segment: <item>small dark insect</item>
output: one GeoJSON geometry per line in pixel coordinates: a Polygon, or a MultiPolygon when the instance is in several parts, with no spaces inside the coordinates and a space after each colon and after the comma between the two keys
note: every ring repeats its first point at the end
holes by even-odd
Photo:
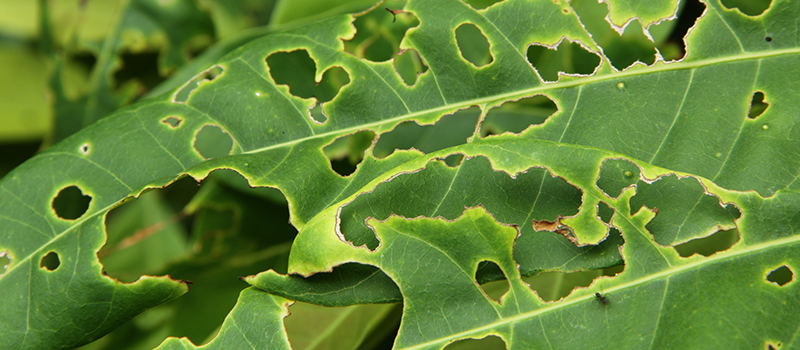
{"type": "Polygon", "coordinates": [[[393,17],[393,24],[396,20],[396,15],[405,12],[402,10],[391,10],[391,9],[387,7],[385,8],[388,12],[392,13],[393,17]]]}
{"type": "Polygon", "coordinates": [[[604,305],[605,305],[609,304],[609,300],[598,292],[595,294],[596,299],[602,303],[604,305]]]}
{"type": "Polygon", "coordinates": [[[771,42],[772,41],[772,37],[768,36],[764,39],[768,42],[771,42]]]}

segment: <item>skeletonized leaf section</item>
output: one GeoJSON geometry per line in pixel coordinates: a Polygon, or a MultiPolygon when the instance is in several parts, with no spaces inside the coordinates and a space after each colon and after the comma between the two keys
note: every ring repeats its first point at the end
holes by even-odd
{"type": "Polygon", "coordinates": [[[347,240],[358,246],[364,245],[373,250],[380,244],[374,234],[364,223],[367,218],[385,219],[394,214],[409,218],[421,216],[453,219],[462,214],[465,207],[483,206],[502,223],[519,225],[524,232],[532,231],[531,220],[556,222],[559,217],[576,215],[580,206],[582,191],[560,178],[554,177],[545,169],[531,168],[513,178],[504,172],[494,172],[487,158],[477,157],[464,160],[460,166],[454,168],[439,160],[431,161],[426,168],[416,173],[400,175],[376,187],[374,191],[360,195],[350,204],[343,207],[341,215],[341,231],[347,240]]]}

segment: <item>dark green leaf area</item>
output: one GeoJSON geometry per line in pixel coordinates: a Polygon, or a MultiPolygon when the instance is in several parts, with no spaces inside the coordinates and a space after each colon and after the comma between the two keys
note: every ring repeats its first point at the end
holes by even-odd
{"type": "Polygon", "coordinates": [[[514,259],[519,266],[520,273],[524,276],[532,276],[545,271],[571,272],[581,270],[606,268],[624,263],[618,248],[625,242],[618,230],[611,228],[609,232],[609,236],[599,244],[579,247],[565,237],[555,232],[541,231],[522,233],[517,239],[514,246],[514,259]]]}
{"type": "Polygon", "coordinates": [[[676,175],[668,175],[661,177],[650,184],[643,181],[637,183],[637,194],[630,200],[631,214],[638,211],[644,206],[656,212],[655,217],[646,225],[646,229],[652,234],[656,242],[663,245],[676,245],[695,238],[707,236],[719,230],[731,229],[736,227],[735,221],[740,215],[739,210],[732,204],[727,207],[721,205],[719,197],[704,193],[705,189],[699,181],[693,177],[680,178],[676,175]]]}
{"type": "MultiPolygon", "coordinates": [[[[215,349],[226,350],[244,343],[256,349],[292,350],[284,329],[283,319],[288,315],[287,307],[290,302],[279,297],[272,296],[256,288],[247,288],[241,292],[235,307],[227,316],[215,338],[202,349],[215,349]]],[[[193,350],[199,348],[187,338],[168,338],[156,349],[161,350],[193,350]]]]}
{"type": "Polygon", "coordinates": [[[602,164],[599,176],[596,183],[601,190],[610,197],[615,198],[621,194],[623,189],[632,185],[639,181],[640,173],[639,167],[630,161],[623,159],[605,159],[602,164]]]}
{"type": "Polygon", "coordinates": [[[272,271],[260,274],[246,281],[252,285],[275,295],[279,295],[290,299],[327,306],[346,306],[359,304],[399,302],[403,300],[403,296],[395,283],[382,271],[376,267],[354,263],[349,263],[335,267],[332,272],[316,274],[306,278],[294,275],[281,275],[272,271]]]}
{"type": "Polygon", "coordinates": [[[34,254],[26,259],[16,260],[11,256],[12,264],[0,280],[0,288],[16,293],[6,295],[6,299],[17,302],[0,304],[0,331],[3,335],[3,347],[19,349],[37,349],[52,348],[52,344],[65,344],[71,347],[79,346],[95,340],[129,320],[141,311],[178,297],[187,291],[187,285],[165,277],[145,277],[133,284],[124,284],[102,275],[95,253],[105,239],[101,217],[91,217],[75,228],[81,235],[65,235],[42,247],[39,253],[34,254]],[[31,310],[51,310],[52,305],[58,305],[58,313],[29,312],[31,310]],[[91,291],[91,293],[67,293],[72,290],[91,291]],[[18,290],[15,286],[26,286],[25,291],[18,290]]]}
{"type": "Polygon", "coordinates": [[[358,246],[366,244],[371,250],[378,246],[378,242],[373,233],[364,223],[367,218],[385,219],[394,214],[410,218],[420,216],[454,219],[461,215],[465,207],[482,206],[495,215],[499,222],[518,225],[523,233],[532,231],[532,220],[554,222],[557,218],[577,214],[581,201],[582,192],[577,188],[539,168],[531,168],[513,178],[506,173],[493,171],[487,157],[476,157],[464,160],[458,168],[452,168],[440,160],[431,161],[426,168],[416,173],[400,175],[389,181],[378,186],[374,191],[360,195],[350,204],[343,207],[341,215],[341,231],[347,240],[358,246]]]}

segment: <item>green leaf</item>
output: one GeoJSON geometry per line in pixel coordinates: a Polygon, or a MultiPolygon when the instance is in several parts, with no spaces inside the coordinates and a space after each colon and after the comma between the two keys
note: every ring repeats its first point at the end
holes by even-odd
{"type": "MultiPolygon", "coordinates": [[[[797,2],[777,1],[760,17],[747,17],[713,0],[686,39],[687,53],[683,61],[617,68],[584,24],[582,14],[566,2],[506,0],[479,11],[458,0],[411,1],[403,9],[418,18],[420,24],[408,30],[398,48],[416,51],[428,69],[408,87],[390,62],[369,62],[345,51],[343,41],[354,37],[353,16],[340,16],[266,35],[235,49],[172,91],[123,109],[86,128],[23,164],[0,181],[0,247],[12,260],[0,281],[1,300],[23,300],[2,303],[0,336],[20,348],[73,346],[92,340],[148,308],[185,290],[178,282],[148,277],[126,286],[101,275],[96,253],[104,241],[103,215],[125,199],[168,184],[185,174],[201,180],[221,167],[243,174],[250,186],[278,188],[288,201],[291,222],[300,232],[291,249],[288,273],[306,276],[330,271],[328,278],[283,277],[272,270],[246,279],[254,285],[299,299],[301,286],[309,286],[308,301],[338,305],[396,300],[398,288],[403,297],[404,319],[395,344],[396,348],[440,348],[456,340],[498,335],[514,348],[586,346],[601,348],[763,346],[766,341],[785,344],[792,340],[796,283],[770,283],[771,270],[795,268],[799,161],[796,131],[798,50],[796,27],[789,25],[800,13],[797,2]],[[337,175],[323,149],[339,138],[362,132],[382,135],[406,121],[426,125],[475,105],[482,111],[478,119],[463,118],[474,131],[465,143],[426,154],[418,150],[398,151],[378,160],[369,148],[352,176],[337,175]],[[314,82],[320,82],[328,69],[340,67],[350,79],[321,109],[327,120],[314,120],[308,110],[319,101],[276,82],[267,58],[276,53],[305,50],[314,62],[314,82]],[[526,59],[530,44],[553,46],[567,38],[602,58],[591,75],[559,74],[557,82],[545,82],[526,59]],[[481,124],[491,107],[541,94],[554,101],[557,111],[540,124],[510,133],[481,137],[481,124]],[[625,271],[549,304],[541,300],[520,278],[543,271],[573,271],[613,266],[624,260],[625,271]],[[683,258],[670,246],[736,226],[742,239],[730,249],[713,255],[683,258]],[[466,22],[477,27],[489,44],[492,62],[477,69],[459,50],[455,30],[466,22]],[[73,221],[56,216],[51,204],[61,189],[74,185],[92,198],[87,211],[73,221]],[[486,296],[478,283],[499,278],[477,273],[483,260],[497,263],[510,288],[499,304],[486,296]],[[113,293],[96,286],[113,285],[126,303],[107,320],[108,310],[86,310],[113,293]],[[38,287],[48,277],[81,277],[68,292],[38,287]],[[761,91],[771,106],[753,120],[747,115],[754,92],[761,91]],[[93,331],[84,336],[43,333],[64,324],[77,324],[93,331]],[[218,128],[222,146],[210,153],[203,146],[203,129],[218,128]],[[62,265],[51,272],[34,265],[51,250],[57,251],[62,265]],[[378,268],[395,283],[358,284],[378,268]],[[349,276],[333,268],[351,263],[374,266],[349,276]],[[457,168],[441,161],[455,154],[465,158],[457,168]],[[148,294],[130,293],[143,284],[156,290],[148,294]],[[621,165],[603,166],[613,160],[634,165],[638,173],[621,165]],[[203,81],[213,69],[222,73],[203,81]],[[789,326],[776,327],[772,317],[789,326]]],[[[289,348],[282,323],[287,300],[248,288],[212,343],[219,347],[289,348]]],[[[171,338],[162,347],[193,348],[189,341],[171,338]]]]}

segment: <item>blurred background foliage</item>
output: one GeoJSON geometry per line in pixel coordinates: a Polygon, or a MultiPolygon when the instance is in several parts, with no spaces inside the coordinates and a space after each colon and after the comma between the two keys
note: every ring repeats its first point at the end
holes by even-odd
{"type": "MultiPolygon", "coordinates": [[[[399,50],[405,33],[420,23],[414,14],[400,12],[405,1],[343,0],[0,0],[0,177],[43,149],[121,108],[140,99],[170,93],[230,51],[259,36],[339,14],[357,13],[355,37],[343,43],[344,50],[373,63],[392,60],[398,73],[409,87],[429,68],[414,50],[399,50]]],[[[168,336],[186,336],[198,345],[212,338],[246,284],[237,278],[270,269],[285,273],[289,249],[296,230],[288,223],[287,201],[277,189],[253,188],[237,173],[220,169],[198,184],[191,178],[181,178],[165,189],[151,190],[118,206],[107,215],[108,242],[98,253],[107,275],[129,283],[144,274],[168,275],[193,282],[189,294],[147,311],[85,349],[152,349],[168,336]]],[[[343,308],[329,308],[299,303],[290,308],[292,315],[285,321],[294,349],[367,349],[390,348],[400,321],[400,305],[360,305],[343,308]]],[[[609,9],[595,0],[571,0],[572,7],[615,68],[622,70],[638,62],[651,65],[659,54],[666,62],[684,57],[683,37],[706,7],[697,0],[681,1],[677,17],[646,28],[634,20],[621,35],[604,20],[609,9]]],[[[398,149],[416,148],[426,153],[467,142],[481,111],[472,107],[424,127],[410,121],[383,135],[375,145],[373,155],[382,159],[398,149]]],[[[317,84],[315,62],[302,50],[265,57],[275,83],[290,85],[291,94],[327,103],[350,79],[344,70],[331,68],[317,84]]],[[[527,50],[527,57],[544,81],[557,81],[561,74],[592,74],[601,57],[566,39],[554,48],[533,44],[527,50]]],[[[532,125],[544,123],[558,108],[545,96],[536,96],[491,109],[479,131],[482,135],[519,132],[532,125]]],[[[525,279],[544,300],[555,301],[600,276],[613,276],[625,267],[621,265],[608,269],[589,271],[549,271],[525,279]]],[[[334,169],[342,175],[351,174],[377,136],[368,131],[341,138],[324,149],[334,169]]],[[[454,33],[463,58],[477,66],[492,62],[490,44],[477,27],[464,25],[454,33]]],[[[737,233],[728,231],[677,248],[682,255],[708,255],[731,246],[739,238],[737,233]]],[[[752,16],[769,7],[769,0],[727,0],[722,3],[752,16]]],[[[448,349],[504,347],[491,337],[484,340],[453,343],[448,349]]],[[[484,283],[485,292],[496,299],[507,289],[507,281],[484,283]]],[[[219,149],[214,137],[199,136],[195,148],[219,149]]],[[[498,0],[464,0],[475,9],[486,9],[498,0]]],[[[54,205],[69,208],[81,200],[79,193],[54,205]]],[[[309,112],[320,123],[326,119],[319,104],[309,112]]],[[[461,159],[452,156],[447,162],[456,165],[461,159]]]]}

